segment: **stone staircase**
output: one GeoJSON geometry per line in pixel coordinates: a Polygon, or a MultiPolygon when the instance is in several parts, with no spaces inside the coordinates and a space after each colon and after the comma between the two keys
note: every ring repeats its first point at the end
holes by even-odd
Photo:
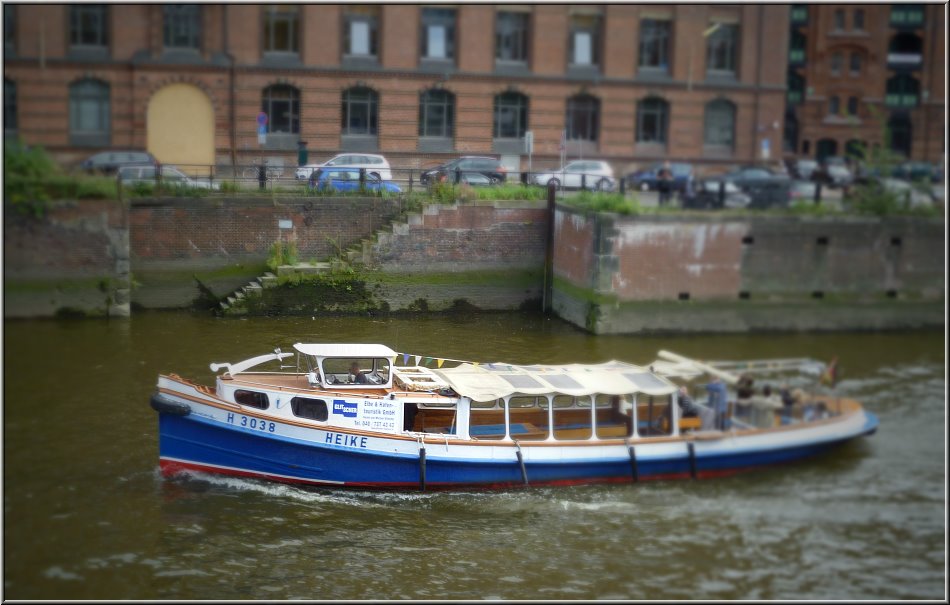
{"type": "Polygon", "coordinates": [[[238,289],[219,303],[218,313],[224,315],[242,315],[247,313],[246,300],[252,297],[260,297],[264,289],[277,286],[278,277],[295,273],[325,273],[344,265],[373,265],[373,248],[375,244],[385,245],[394,237],[407,236],[411,226],[422,225],[426,215],[438,215],[443,205],[431,204],[416,212],[410,212],[382,227],[369,236],[341,251],[339,258],[324,262],[281,266],[277,268],[277,274],[268,272],[238,289]]]}

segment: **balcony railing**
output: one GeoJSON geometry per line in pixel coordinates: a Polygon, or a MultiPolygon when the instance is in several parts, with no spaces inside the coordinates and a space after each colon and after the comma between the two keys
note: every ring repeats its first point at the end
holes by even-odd
{"type": "Polygon", "coordinates": [[[799,6],[795,6],[791,8],[790,17],[791,25],[805,25],[808,21],[808,11],[807,7],[799,6]]]}
{"type": "Polygon", "coordinates": [[[924,21],[924,14],[923,10],[894,9],[891,13],[890,23],[892,27],[910,27],[914,28],[922,26],[924,21]]]}
{"type": "Polygon", "coordinates": [[[916,94],[904,94],[890,93],[885,95],[885,102],[886,106],[891,107],[901,108],[916,107],[919,102],[919,96],[916,94]]]}
{"type": "Polygon", "coordinates": [[[922,53],[918,52],[889,52],[887,55],[887,65],[889,69],[915,69],[921,67],[922,63],[922,53]]]}

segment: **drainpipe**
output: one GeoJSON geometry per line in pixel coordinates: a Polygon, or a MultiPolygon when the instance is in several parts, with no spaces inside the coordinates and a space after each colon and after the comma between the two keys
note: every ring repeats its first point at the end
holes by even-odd
{"type": "Polygon", "coordinates": [[[236,111],[235,88],[235,60],[229,49],[228,24],[228,13],[229,5],[224,4],[222,13],[223,49],[229,63],[229,120],[230,142],[230,155],[231,159],[232,175],[236,174],[236,132],[235,115],[236,111]]]}
{"type": "Polygon", "coordinates": [[[759,4],[758,15],[758,32],[756,62],[756,83],[754,101],[754,118],[752,121],[752,157],[751,159],[753,164],[757,162],[758,149],[759,145],[758,137],[760,116],[760,106],[762,63],[763,32],[764,28],[764,6],[759,4]]]}

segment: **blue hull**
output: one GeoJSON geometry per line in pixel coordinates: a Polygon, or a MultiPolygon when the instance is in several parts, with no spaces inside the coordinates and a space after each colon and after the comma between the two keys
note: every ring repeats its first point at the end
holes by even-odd
{"type": "MultiPolygon", "coordinates": [[[[526,462],[523,469],[517,461],[485,461],[427,459],[424,464],[418,455],[387,454],[336,447],[221,427],[196,418],[159,413],[160,456],[163,472],[170,474],[190,470],[263,478],[291,483],[340,486],[412,489],[462,487],[493,487],[619,482],[642,480],[724,475],[760,466],[784,463],[820,453],[858,435],[836,440],[779,449],[745,451],[718,455],[698,455],[691,461],[684,444],[683,456],[666,459],[638,459],[635,472],[630,457],[608,459],[549,462],[526,462]]],[[[871,415],[862,435],[872,433],[877,425],[877,419],[871,415]]]]}

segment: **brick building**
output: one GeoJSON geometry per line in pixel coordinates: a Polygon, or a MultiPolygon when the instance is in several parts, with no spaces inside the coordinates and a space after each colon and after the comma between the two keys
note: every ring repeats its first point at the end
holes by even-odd
{"type": "Polygon", "coordinates": [[[787,154],[822,158],[828,155],[844,155],[859,148],[858,142],[870,147],[885,145],[909,158],[931,162],[944,161],[946,129],[945,112],[946,62],[946,3],[936,4],[792,4],[790,11],[788,98],[783,146],[787,154]],[[885,130],[890,132],[890,141],[885,140],[885,130]]]}
{"type": "Polygon", "coordinates": [[[278,154],[295,165],[299,142],[305,142],[312,162],[344,150],[381,152],[397,167],[410,167],[435,158],[471,153],[500,155],[510,166],[526,167],[525,133],[533,132],[533,168],[556,165],[564,132],[568,156],[607,158],[618,171],[668,158],[714,167],[780,157],[789,29],[789,5],[750,4],[406,5],[318,5],[4,4],[4,133],[43,146],[68,163],[107,148],[145,148],[167,163],[227,165],[278,154]],[[267,113],[266,142],[259,145],[257,115],[267,113]]]}

